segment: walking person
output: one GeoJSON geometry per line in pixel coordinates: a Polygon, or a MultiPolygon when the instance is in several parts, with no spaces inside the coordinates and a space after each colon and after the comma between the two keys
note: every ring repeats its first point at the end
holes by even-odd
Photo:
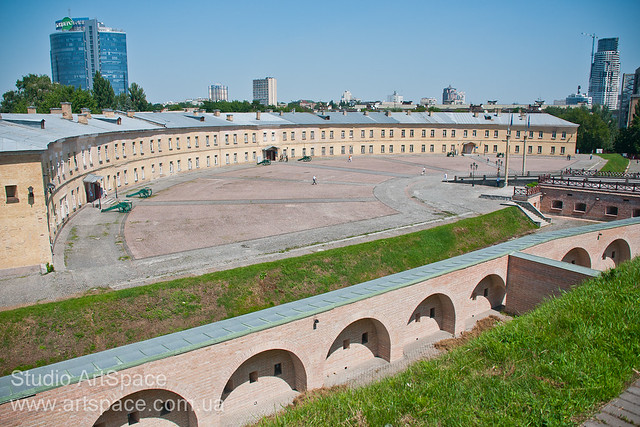
{"type": "Polygon", "coordinates": [[[317,180],[315,174],[312,178],[312,185],[317,185],[317,180]]]}

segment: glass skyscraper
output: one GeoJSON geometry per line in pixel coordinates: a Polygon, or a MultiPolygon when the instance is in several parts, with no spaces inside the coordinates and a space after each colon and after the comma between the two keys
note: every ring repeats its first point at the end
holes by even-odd
{"type": "Polygon", "coordinates": [[[93,84],[93,77],[98,70],[104,78],[110,81],[116,95],[128,91],[128,78],[126,36],[125,32],[106,27],[100,22],[95,19],[81,18],[65,18],[56,22],[56,31],[50,35],[52,78],[54,82],[90,90],[93,84]]]}
{"type": "Polygon", "coordinates": [[[598,41],[598,47],[597,51],[594,55],[589,82],[589,96],[591,96],[593,104],[606,106],[611,110],[616,110],[618,106],[619,83],[620,71],[620,56],[618,50],[618,38],[603,38],[598,41]]]}

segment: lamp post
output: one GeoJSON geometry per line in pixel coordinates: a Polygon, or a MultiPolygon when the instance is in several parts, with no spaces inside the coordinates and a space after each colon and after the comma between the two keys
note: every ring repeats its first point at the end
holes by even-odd
{"type": "Polygon", "coordinates": [[[499,188],[500,176],[500,169],[503,164],[503,161],[499,159],[496,160],[497,170],[497,185],[499,188]]]}
{"type": "Polygon", "coordinates": [[[474,174],[478,167],[478,164],[475,162],[474,162],[470,165],[472,180],[472,187],[476,186],[475,185],[474,174]]]}

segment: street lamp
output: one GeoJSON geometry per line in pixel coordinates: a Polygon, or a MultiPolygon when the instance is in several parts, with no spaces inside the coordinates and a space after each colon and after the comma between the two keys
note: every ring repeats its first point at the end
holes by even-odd
{"type": "Polygon", "coordinates": [[[475,161],[470,165],[472,180],[472,187],[476,186],[475,185],[474,174],[478,167],[478,165],[475,161]]]}
{"type": "Polygon", "coordinates": [[[499,159],[496,160],[497,170],[497,185],[499,188],[500,176],[500,169],[503,164],[503,161],[499,159]]]}

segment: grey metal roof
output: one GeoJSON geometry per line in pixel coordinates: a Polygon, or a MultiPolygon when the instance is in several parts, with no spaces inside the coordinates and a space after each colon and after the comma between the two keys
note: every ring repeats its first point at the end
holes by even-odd
{"type": "Polygon", "coordinates": [[[0,152],[46,150],[49,143],[65,138],[86,135],[92,135],[113,132],[133,131],[158,128],[159,126],[129,117],[119,115],[113,118],[102,115],[92,115],[87,124],[78,123],[78,115],[74,114],[71,120],[62,118],[62,114],[24,114],[2,113],[0,121],[0,152]],[[45,123],[45,128],[41,130],[40,123],[43,119],[45,123]],[[115,120],[119,118],[121,120],[119,126],[115,120]]]}
{"type": "Polygon", "coordinates": [[[397,125],[408,124],[452,125],[472,125],[480,127],[493,126],[508,126],[513,116],[513,128],[525,128],[528,119],[532,127],[546,126],[571,128],[579,126],[546,113],[529,114],[525,120],[517,114],[479,114],[475,118],[472,113],[435,112],[430,115],[426,113],[393,113],[371,112],[366,115],[360,112],[331,112],[314,114],[310,113],[285,113],[281,116],[273,113],[261,113],[260,121],[256,119],[256,113],[221,113],[218,118],[212,113],[202,113],[168,112],[157,113],[151,112],[137,112],[132,118],[119,114],[114,118],[103,115],[92,115],[87,125],[78,123],[78,115],[74,115],[72,120],[63,119],[61,114],[22,114],[2,113],[0,120],[0,152],[25,151],[39,151],[46,150],[48,144],[63,138],[85,135],[93,135],[114,132],[136,131],[167,128],[172,129],[218,128],[247,126],[264,127],[291,125],[371,125],[380,124],[397,125]],[[45,129],[40,128],[40,120],[45,120],[45,129]],[[227,120],[227,114],[233,115],[233,121],[227,120]],[[115,123],[120,118],[120,124],[115,123]]]}
{"type": "MultiPolygon", "coordinates": [[[[0,378],[0,404],[31,395],[71,382],[77,382],[82,374],[85,379],[105,374],[110,370],[120,370],[201,348],[304,318],[377,295],[425,281],[461,269],[504,256],[516,253],[530,247],[557,239],[602,230],[640,223],[640,217],[623,220],[534,234],[455,257],[333,291],[236,317],[108,350],[29,370],[22,373],[0,378]],[[28,387],[15,385],[28,375],[31,378],[57,378],[59,383],[28,387]]],[[[574,270],[575,266],[525,254],[517,256],[540,260],[574,270]]]]}

